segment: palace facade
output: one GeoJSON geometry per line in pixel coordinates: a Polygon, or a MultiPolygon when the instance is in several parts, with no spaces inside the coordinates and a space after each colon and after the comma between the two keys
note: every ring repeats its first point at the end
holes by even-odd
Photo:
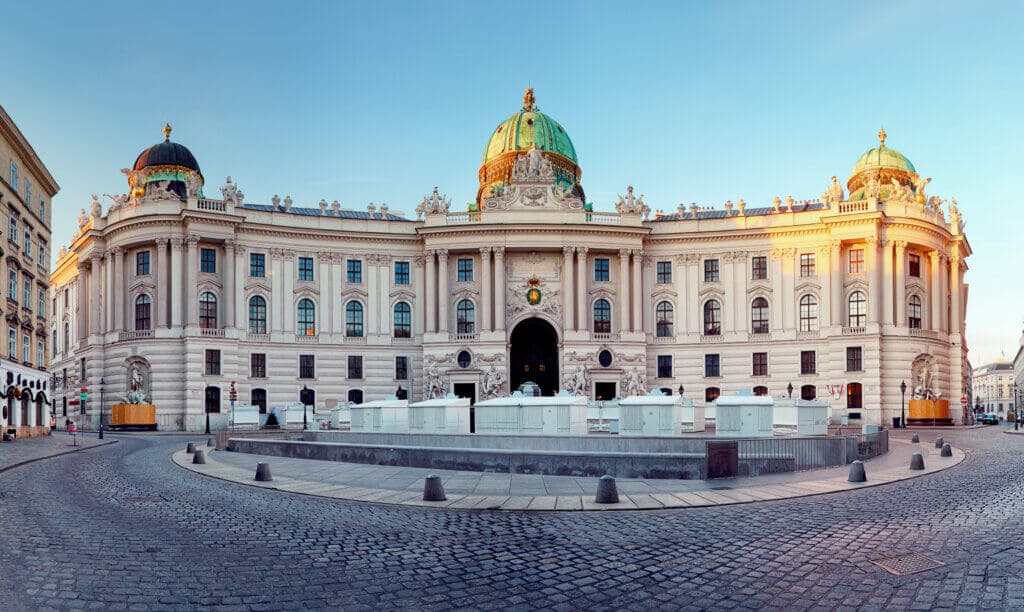
{"type": "MultiPolygon", "coordinates": [[[[691,206],[655,215],[630,186],[606,212],[587,203],[576,153],[563,125],[539,111],[529,89],[520,110],[495,128],[485,148],[476,201],[459,211],[436,188],[415,209],[415,218],[372,204],[362,211],[344,210],[337,201],[304,207],[274,195],[268,203],[249,203],[229,176],[216,200],[203,193],[205,179],[192,152],[166,138],[141,153],[127,174],[129,193],[81,212],[78,232],[53,271],[55,368],[69,397],[81,386],[107,385],[107,410],[129,386],[129,371],[140,370],[162,429],[199,429],[207,412],[225,412],[232,382],[241,401],[266,407],[298,402],[301,392],[319,408],[397,395],[416,400],[447,391],[477,399],[506,393],[531,380],[547,395],[563,389],[604,400],[659,388],[704,401],[741,390],[828,399],[834,414],[878,424],[900,414],[900,381],[920,379],[915,369],[927,365],[933,392],[956,399],[965,389],[966,258],[971,254],[956,203],[925,195],[926,183],[908,159],[882,142],[858,158],[845,187],[833,176],[820,202],[777,198],[769,206],[749,206],[742,200],[714,209],[691,206]]],[[[87,420],[95,425],[95,401],[87,420]]]]}

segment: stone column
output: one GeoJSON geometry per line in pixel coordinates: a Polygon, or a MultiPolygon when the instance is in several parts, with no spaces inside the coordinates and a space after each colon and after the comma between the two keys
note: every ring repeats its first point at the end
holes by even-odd
{"type": "Polygon", "coordinates": [[[879,317],[881,298],[881,271],[878,259],[878,237],[871,236],[867,238],[865,251],[865,263],[869,287],[868,296],[867,322],[870,324],[879,322],[879,317]]]}
{"type": "Polygon", "coordinates": [[[182,327],[182,308],[185,297],[183,289],[184,283],[187,279],[182,260],[183,238],[175,237],[170,239],[171,253],[171,262],[169,273],[171,287],[169,294],[171,318],[171,323],[170,327],[175,328],[182,327]]]}
{"type": "Polygon", "coordinates": [[[907,271],[906,252],[907,242],[902,240],[894,241],[895,253],[895,278],[894,297],[896,310],[895,323],[896,327],[907,327],[908,323],[906,309],[907,305],[906,290],[906,283],[905,279],[907,271]]]}
{"type": "MultiPolygon", "coordinates": [[[[94,251],[90,258],[91,268],[89,274],[89,325],[90,335],[99,335],[103,333],[103,327],[100,319],[101,317],[101,283],[102,279],[101,266],[101,257],[99,252],[94,251]]],[[[25,296],[25,304],[31,306],[32,295],[25,296]]],[[[118,252],[120,255],[120,248],[118,252]]]]}
{"type": "Polygon", "coordinates": [[[480,278],[480,290],[482,314],[481,321],[481,331],[489,331],[493,330],[491,313],[493,292],[491,274],[491,247],[483,247],[479,249],[480,253],[480,267],[481,271],[480,278]]]}
{"type": "Polygon", "coordinates": [[[588,293],[587,257],[588,247],[576,247],[575,250],[577,255],[576,292],[576,329],[582,331],[589,330],[587,301],[588,293]]]}
{"type": "Polygon", "coordinates": [[[425,250],[425,281],[426,321],[425,332],[433,333],[437,331],[437,319],[436,315],[437,305],[435,256],[436,254],[434,250],[425,250]]]}
{"type": "Polygon", "coordinates": [[[235,274],[236,267],[235,252],[237,244],[235,240],[231,239],[224,242],[224,250],[225,253],[224,258],[225,263],[223,273],[223,278],[224,294],[223,298],[224,306],[224,328],[233,328],[236,324],[236,309],[235,305],[236,301],[235,274]]]}
{"type": "Polygon", "coordinates": [[[562,286],[563,331],[574,329],[574,316],[573,309],[575,298],[573,294],[573,257],[574,249],[571,247],[563,247],[562,286]]]}
{"type": "Polygon", "coordinates": [[[494,302],[495,316],[495,331],[499,331],[504,332],[506,323],[505,300],[506,293],[505,280],[505,262],[504,264],[505,251],[505,247],[493,247],[494,263],[494,276],[495,298],[494,302]]]}
{"type": "Polygon", "coordinates": [[[155,326],[161,328],[167,327],[167,317],[169,305],[169,281],[168,272],[169,268],[168,255],[169,240],[166,238],[157,238],[156,243],[157,248],[155,257],[157,264],[156,276],[158,287],[156,296],[154,296],[155,326]]]}
{"type": "Polygon", "coordinates": [[[183,276],[187,296],[186,301],[186,321],[188,326],[199,326],[198,314],[199,309],[198,304],[198,289],[197,285],[199,261],[198,254],[198,236],[194,235],[189,235],[186,239],[187,251],[186,264],[183,276]]]}
{"type": "Polygon", "coordinates": [[[937,331],[941,330],[941,316],[940,312],[941,302],[941,261],[939,251],[931,251],[929,254],[931,261],[931,272],[929,280],[930,299],[931,307],[930,329],[937,331]]]}
{"type": "Polygon", "coordinates": [[[783,259],[785,256],[785,249],[773,249],[770,254],[771,268],[769,273],[773,298],[770,310],[770,330],[781,330],[783,323],[783,312],[782,303],[785,299],[783,288],[783,280],[784,272],[783,259]]]}
{"type": "Polygon", "coordinates": [[[632,300],[633,320],[632,330],[635,332],[643,332],[642,314],[643,310],[642,303],[642,257],[641,250],[636,249],[632,251],[632,300]]]}
{"type": "Polygon", "coordinates": [[[842,242],[834,239],[831,243],[831,319],[832,325],[841,326],[845,327],[847,322],[843,317],[844,309],[843,299],[844,263],[842,260],[842,242]]]}
{"type": "Polygon", "coordinates": [[[953,253],[950,259],[950,284],[951,306],[949,329],[949,334],[958,334],[962,333],[963,316],[961,312],[961,283],[960,258],[958,253],[953,253]]]}
{"type": "Polygon", "coordinates": [[[438,263],[438,324],[440,333],[448,333],[449,327],[449,323],[448,306],[450,299],[448,288],[448,249],[437,249],[438,263]]]}
{"type": "MultiPolygon", "coordinates": [[[[123,264],[124,254],[124,250],[118,246],[113,249],[114,255],[114,268],[115,290],[112,300],[112,304],[115,311],[115,330],[120,331],[125,331],[125,305],[126,299],[124,288],[124,268],[123,264]]],[[[90,296],[95,300],[98,296],[98,291],[96,296],[90,296]]]]}
{"type": "Polygon", "coordinates": [[[629,273],[629,259],[630,251],[627,249],[619,249],[619,264],[618,268],[619,280],[619,288],[616,306],[619,316],[619,332],[624,332],[629,330],[630,322],[629,273]]]}
{"type": "Polygon", "coordinates": [[[883,309],[881,322],[886,326],[890,326],[894,325],[894,295],[893,252],[895,245],[894,241],[890,240],[884,240],[882,249],[883,265],[882,275],[883,295],[882,309],[883,309]]]}

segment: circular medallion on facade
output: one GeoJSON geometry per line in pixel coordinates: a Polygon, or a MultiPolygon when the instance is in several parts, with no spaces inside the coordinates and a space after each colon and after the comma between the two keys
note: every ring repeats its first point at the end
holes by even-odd
{"type": "Polygon", "coordinates": [[[457,362],[460,368],[467,368],[471,365],[472,359],[471,354],[467,351],[463,350],[457,354],[457,362]]]}
{"type": "Polygon", "coordinates": [[[534,306],[539,304],[541,302],[542,296],[540,289],[533,287],[527,291],[526,296],[529,304],[534,306]]]}
{"type": "Polygon", "coordinates": [[[612,362],[612,353],[608,350],[603,350],[599,353],[598,358],[599,364],[603,367],[609,367],[612,362]]]}

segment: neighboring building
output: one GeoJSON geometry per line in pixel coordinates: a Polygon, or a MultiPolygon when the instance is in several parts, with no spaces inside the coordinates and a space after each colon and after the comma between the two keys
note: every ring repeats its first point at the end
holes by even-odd
{"type": "Polygon", "coordinates": [[[1002,357],[996,361],[974,369],[973,374],[973,392],[975,411],[985,413],[996,413],[1005,414],[1015,410],[1015,396],[1014,365],[1002,357]]]}
{"type": "Polygon", "coordinates": [[[0,275],[4,279],[3,324],[0,328],[6,343],[0,368],[0,385],[3,409],[0,419],[4,432],[15,428],[19,437],[39,435],[48,430],[52,409],[48,404],[50,377],[48,372],[49,258],[51,235],[51,201],[60,187],[5,109],[0,108],[0,202],[7,217],[7,238],[0,275]]]}
{"type": "Polygon", "coordinates": [[[778,396],[792,383],[794,396],[827,398],[836,414],[879,424],[900,413],[900,383],[927,369],[930,384],[945,397],[958,398],[965,390],[964,316],[968,291],[963,279],[970,250],[955,200],[945,214],[939,197],[925,198],[923,180],[906,158],[883,143],[860,156],[844,189],[834,176],[821,202],[776,201],[769,207],[749,207],[741,200],[720,210],[686,207],[648,219],[649,206],[629,188],[610,212],[598,211],[584,199],[579,161],[563,126],[538,110],[530,90],[521,109],[491,132],[480,170],[477,200],[458,212],[436,189],[416,207],[416,221],[372,204],[362,211],[343,210],[336,201],[305,208],[275,195],[268,204],[247,203],[229,178],[217,200],[203,195],[204,176],[190,150],[168,139],[142,152],[128,176],[130,193],[105,212],[97,201],[54,270],[57,369],[94,390],[103,377],[110,403],[128,387],[128,369],[139,369],[155,401],[161,429],[200,428],[205,411],[225,412],[227,391],[234,380],[241,401],[266,407],[296,402],[306,386],[318,408],[408,393],[412,400],[447,391],[476,399],[506,392],[532,380],[547,394],[564,389],[606,399],[659,388],[704,401],[745,389],[778,396]]]}

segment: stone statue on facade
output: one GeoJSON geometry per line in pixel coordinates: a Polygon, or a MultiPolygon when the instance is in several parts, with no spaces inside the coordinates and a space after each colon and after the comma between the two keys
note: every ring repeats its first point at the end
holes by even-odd
{"type": "Polygon", "coordinates": [[[650,209],[643,200],[643,193],[638,197],[634,197],[634,188],[630,184],[627,188],[627,192],[626,196],[618,195],[619,200],[616,204],[616,211],[621,214],[637,214],[641,215],[645,218],[649,215],[650,209]]]}
{"type": "Polygon", "coordinates": [[[424,197],[422,202],[416,207],[417,219],[425,215],[438,214],[447,214],[451,203],[446,195],[440,195],[438,187],[435,186],[431,195],[424,197]]]}
{"type": "Polygon", "coordinates": [[[198,198],[201,185],[198,175],[193,173],[189,173],[185,180],[186,192],[186,198],[198,198]]]}
{"type": "Polygon", "coordinates": [[[98,195],[94,194],[92,196],[92,201],[90,207],[90,216],[95,219],[98,219],[102,217],[103,207],[98,195]]]}
{"type": "Polygon", "coordinates": [[[237,183],[233,183],[231,178],[229,175],[226,179],[226,184],[220,188],[223,198],[226,203],[230,203],[236,206],[241,206],[244,196],[237,183]]]}

